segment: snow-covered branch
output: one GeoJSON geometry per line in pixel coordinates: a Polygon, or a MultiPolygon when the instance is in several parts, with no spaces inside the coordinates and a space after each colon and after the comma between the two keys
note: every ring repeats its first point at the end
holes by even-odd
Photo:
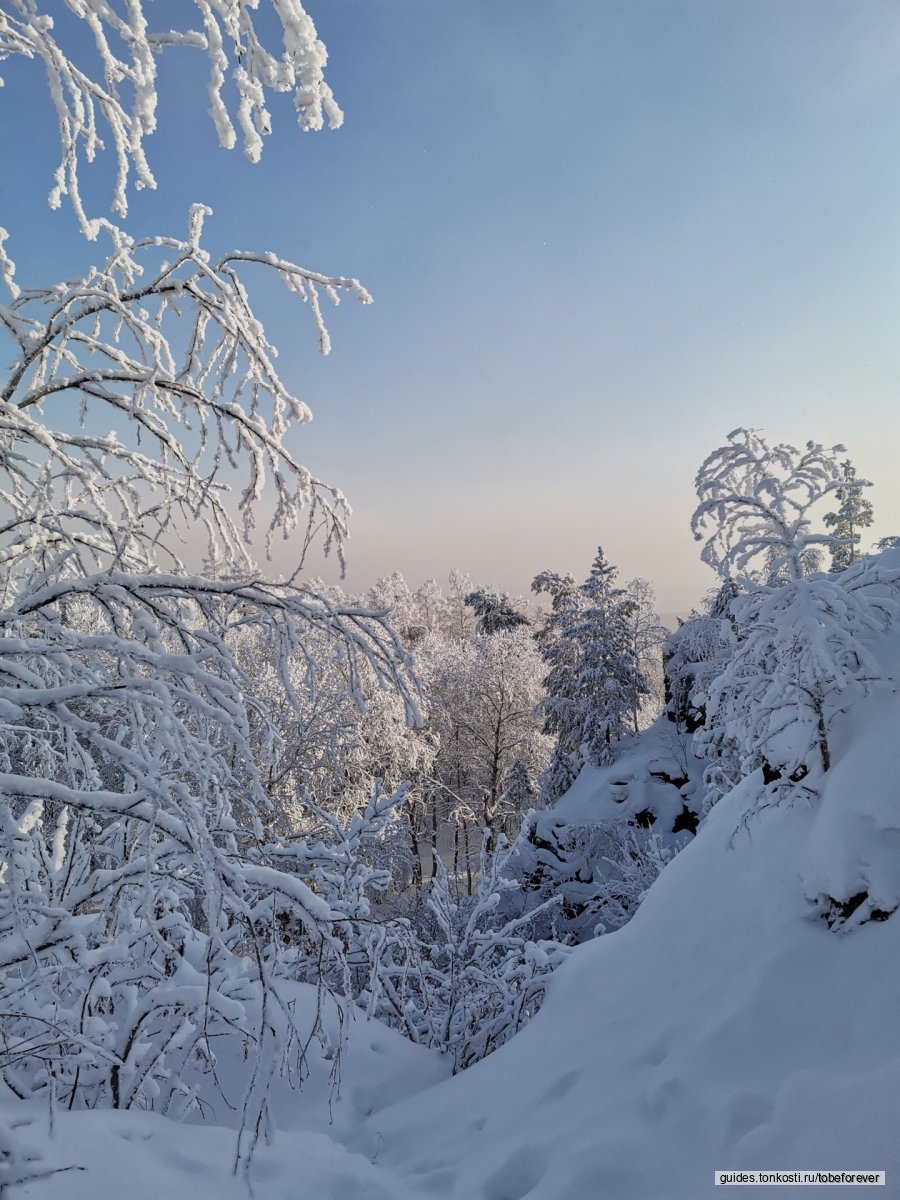
{"type": "Polygon", "coordinates": [[[318,293],[337,303],[343,292],[370,301],[357,280],[323,276],[267,254],[230,253],[213,263],[199,244],[207,208],[194,207],[187,239],[155,238],[126,247],[81,279],[20,293],[0,314],[15,351],[8,377],[0,386],[0,498],[6,511],[0,517],[0,559],[7,567],[5,595],[8,602],[23,570],[48,568],[67,555],[67,573],[88,574],[111,565],[143,573],[157,566],[161,554],[174,572],[182,569],[176,541],[205,527],[209,559],[250,565],[246,545],[255,529],[255,511],[267,485],[275,495],[265,538],[299,539],[299,558],[318,530],[340,557],[349,509],[340,491],[315,479],[286,446],[291,427],[309,420],[308,407],[290,392],[275,367],[276,352],[254,312],[239,270],[257,266],[276,273],[312,310],[322,350],[329,349],[318,293]],[[229,475],[242,462],[247,468],[240,495],[229,505],[229,475]]]}
{"type": "MultiPolygon", "coordinates": [[[[266,92],[291,93],[301,130],[339,127],[344,118],[323,75],[328,54],[300,0],[273,0],[269,15],[260,16],[258,0],[193,0],[195,25],[190,25],[191,5],[181,4],[184,24],[175,29],[153,29],[154,7],[141,0],[64,0],[64,4],[46,5],[34,0],[8,0],[0,6],[0,61],[16,55],[43,64],[57,120],[60,140],[60,157],[49,199],[54,209],[67,197],[86,236],[93,241],[104,228],[117,240],[121,235],[109,221],[88,215],[83,203],[79,173],[83,163],[92,163],[102,149],[110,150],[116,163],[110,209],[121,218],[127,214],[129,184],[137,189],[157,187],[146,153],[145,139],[157,129],[158,57],[164,49],[194,50],[207,55],[209,110],[222,146],[231,150],[240,138],[248,159],[257,162],[272,124],[266,104],[266,92]],[[76,57],[69,48],[79,42],[93,43],[92,49],[76,57]],[[71,24],[81,22],[90,36],[79,39],[71,24]],[[266,39],[282,43],[276,48],[267,46],[266,39]]],[[[0,265],[6,274],[7,262],[0,254],[0,265]]]]}

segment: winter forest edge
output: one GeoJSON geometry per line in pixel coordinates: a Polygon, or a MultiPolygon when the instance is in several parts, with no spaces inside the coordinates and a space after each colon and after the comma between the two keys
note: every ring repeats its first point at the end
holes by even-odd
{"type": "Polygon", "coordinates": [[[343,563],[350,510],[339,488],[316,478],[296,456],[309,411],[279,367],[253,298],[264,276],[278,279],[314,350],[329,354],[328,307],[372,298],[357,278],[324,275],[269,250],[209,251],[214,211],[195,203],[181,233],[133,238],[127,209],[134,189],[157,187],[152,154],[160,55],[182,55],[206,74],[214,136],[265,167],[269,95],[289,93],[302,131],[317,132],[344,121],[325,77],[326,51],[299,0],[185,4],[194,25],[156,30],[154,4],[66,0],[64,13],[28,0],[0,4],[0,62],[46,72],[61,139],[50,203],[78,225],[90,265],[80,277],[34,286],[15,269],[16,229],[0,229],[2,560],[0,678],[0,1196],[110,1196],[138,1144],[144,1189],[134,1195],[570,1198],[594,1193],[632,1200],[701,1195],[719,1168],[867,1167],[900,1171],[890,1132],[900,1096],[895,979],[845,994],[835,979],[882,972],[900,901],[895,791],[900,537],[870,538],[875,506],[844,445],[789,445],[742,426],[698,467],[691,531],[718,584],[690,615],[664,625],[647,579],[623,580],[600,546],[583,579],[538,563],[528,598],[454,571],[413,589],[396,570],[357,595],[312,576],[305,564],[315,544],[343,563]],[[730,1001],[738,1032],[714,1041],[729,1012],[703,990],[735,977],[729,942],[745,946],[746,985],[730,1001]],[[821,1014],[790,1054],[778,1014],[821,995],[821,1014]],[[95,156],[115,161],[108,217],[93,213],[95,156]],[[858,1114],[837,1139],[804,1088],[858,1114]],[[804,978],[764,974],[789,948],[808,963],[804,978]],[[253,560],[286,539],[295,560],[287,574],[253,560]],[[681,1073],[658,1074],[678,1043],[696,1050],[681,1073]],[[775,1023],[768,1057],[747,1032],[775,1023]],[[624,1151],[589,1134],[604,1119],[624,1151]],[[767,978],[777,996],[767,1008],[753,981],[767,978]],[[508,1122],[484,1149],[484,1122],[508,1122]]]}

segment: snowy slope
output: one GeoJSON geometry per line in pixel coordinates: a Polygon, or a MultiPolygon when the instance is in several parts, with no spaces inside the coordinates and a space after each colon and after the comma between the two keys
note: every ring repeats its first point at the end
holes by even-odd
{"type": "MultiPolygon", "coordinates": [[[[429,1194],[464,1200],[570,1200],[587,1196],[624,1200],[692,1200],[711,1193],[715,1169],[884,1169],[895,1184],[900,1178],[900,917],[839,933],[829,929],[813,902],[822,891],[842,901],[871,886],[874,907],[891,906],[900,898],[900,738],[900,701],[892,691],[864,700],[835,730],[835,764],[820,802],[763,810],[742,826],[757,780],[753,777],[715,807],[696,839],[664,870],[632,922],[617,932],[579,947],[553,979],[542,1012],[515,1040],[475,1068],[369,1120],[369,1146],[383,1146],[379,1160],[417,1181],[429,1194]]],[[[807,1187],[803,1196],[832,1195],[831,1189],[807,1187]]]]}
{"type": "Polygon", "coordinates": [[[554,894],[562,897],[563,904],[546,916],[537,931],[543,936],[554,935],[581,942],[626,923],[663,863],[692,840],[702,812],[702,763],[692,756],[691,738],[663,716],[644,732],[619,744],[614,763],[599,768],[586,763],[571,787],[552,808],[531,813],[516,842],[515,874],[527,893],[511,893],[507,900],[510,909],[519,912],[523,903],[531,909],[554,894]],[[647,856],[640,866],[638,856],[647,856]]]}

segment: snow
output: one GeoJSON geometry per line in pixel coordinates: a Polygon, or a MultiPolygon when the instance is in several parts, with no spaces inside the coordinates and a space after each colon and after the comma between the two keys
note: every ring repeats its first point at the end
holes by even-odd
{"type": "Polygon", "coordinates": [[[513,1042],[464,1074],[368,1121],[368,1136],[384,1142],[383,1162],[423,1180],[439,1161],[453,1164],[438,1195],[456,1198],[567,1200],[586,1195],[613,1196],[618,1200],[695,1199],[712,1185],[714,1170],[872,1167],[900,1171],[894,1118],[900,1104],[900,1028],[896,1020],[898,988],[885,983],[884,968],[900,951],[900,923],[870,924],[848,937],[837,937],[812,915],[799,882],[798,850],[809,842],[814,814],[797,806],[762,812],[746,832],[739,829],[745,796],[740,788],[714,809],[699,837],[665,869],[633,921],[619,931],[578,948],[552,979],[542,1012],[513,1042]]]}
{"type": "MultiPolygon", "coordinates": [[[[244,1069],[239,1041],[217,1050],[216,1074],[226,1100],[211,1083],[202,1093],[204,1116],[183,1125],[149,1112],[127,1111],[56,1112],[51,1137],[46,1105],[23,1105],[7,1093],[0,1105],[0,1122],[29,1122],[13,1130],[16,1141],[43,1154],[37,1169],[79,1168],[33,1181],[16,1190],[17,1200],[88,1200],[126,1196],[131,1200],[248,1200],[245,1178],[232,1172],[244,1069]]],[[[357,1134],[362,1122],[380,1109],[447,1076],[450,1063],[378,1023],[357,1015],[350,1017],[348,1041],[337,1062],[309,1054],[309,1074],[298,1091],[285,1080],[275,1081],[272,1099],[278,1128],[269,1144],[259,1144],[249,1173],[253,1193],[268,1200],[297,1200],[298,1194],[319,1200],[412,1200],[417,1194],[390,1168],[346,1145],[357,1134]]],[[[316,990],[308,984],[292,988],[298,1023],[312,1028],[316,1012],[316,990]]],[[[337,1040],[337,1009],[330,1003],[325,1020],[333,1039],[337,1040]]]]}
{"type": "MultiPolygon", "coordinates": [[[[332,1125],[326,1114],[328,1063],[312,1062],[312,1073],[300,1095],[280,1086],[274,1101],[277,1132],[271,1145],[260,1147],[250,1175],[258,1194],[270,1198],[307,1196],[404,1200],[575,1200],[588,1195],[630,1200],[695,1200],[712,1187],[714,1170],[873,1169],[900,1172],[894,1115],[900,1110],[900,986],[887,968],[900,956],[900,920],[871,921],[843,935],[829,929],[812,900],[823,890],[839,900],[865,886],[885,905],[898,899],[896,792],[898,695],[886,691],[865,698],[835,724],[835,760],[820,801],[758,808],[758,778],[751,776],[712,810],[694,840],[667,866],[628,926],[577,948],[551,980],[543,1008],[529,1026],[489,1058],[449,1080],[446,1063],[376,1024],[354,1021],[332,1125]]],[[[73,1200],[127,1194],[134,1200],[189,1196],[194,1200],[246,1196],[243,1182],[231,1176],[234,1115],[218,1105],[215,1127],[182,1127],[145,1113],[57,1113],[55,1137],[45,1147],[48,1165],[83,1164],[87,1170],[32,1182],[20,1192],[37,1200],[73,1200]]],[[[586,773],[560,807],[585,808],[599,773],[586,773]]],[[[36,1109],[37,1126],[19,1133],[32,1143],[45,1135],[46,1117],[36,1109]]],[[[882,662],[900,661],[900,639],[894,637],[882,662]]],[[[825,1189],[807,1188],[811,1200],[825,1189]]]]}
{"type": "MultiPolygon", "coordinates": [[[[690,808],[700,809],[702,764],[690,754],[690,739],[663,715],[642,735],[625,741],[614,762],[604,767],[585,766],[569,790],[543,818],[574,825],[629,820],[646,809],[656,815],[653,830],[667,838],[686,801],[690,808]]],[[[680,846],[690,839],[690,834],[674,834],[672,840],[680,846]]]]}
{"type": "MultiPolygon", "coordinates": [[[[897,782],[900,778],[900,746],[896,737],[900,724],[900,698],[893,684],[885,684],[884,689],[857,702],[841,722],[835,740],[839,755],[828,777],[828,785],[815,818],[802,874],[806,894],[813,902],[827,896],[845,901],[864,892],[869,894],[847,924],[856,925],[867,918],[873,909],[889,913],[900,905],[900,813],[897,802],[897,782]]],[[[882,663],[893,680],[900,679],[900,640],[895,635],[881,655],[882,663]]]]}
{"type": "MultiPolygon", "coordinates": [[[[799,802],[766,808],[743,820],[757,801],[758,778],[752,776],[713,809],[695,840],[667,866],[628,926],[577,948],[551,981],[542,1011],[512,1042],[467,1072],[368,1120],[366,1136],[384,1147],[379,1160],[452,1200],[571,1200],[588,1195],[627,1200],[694,1200],[712,1186],[715,1169],[881,1169],[895,1179],[900,1169],[895,1117],[900,1108],[900,986],[890,968],[900,952],[900,921],[869,922],[843,937],[828,929],[809,897],[823,890],[840,900],[868,887],[880,905],[896,904],[899,895],[896,808],[898,697],[891,692],[868,697],[835,725],[835,765],[815,806],[799,802]]],[[[572,790],[571,809],[591,804],[588,774],[572,790]]],[[[897,662],[900,641],[896,637],[881,658],[897,662]]]]}

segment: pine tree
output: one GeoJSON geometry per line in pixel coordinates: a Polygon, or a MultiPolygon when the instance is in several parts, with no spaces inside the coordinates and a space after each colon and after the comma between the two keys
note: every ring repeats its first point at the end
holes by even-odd
{"type": "Polygon", "coordinates": [[[523,813],[528,810],[536,796],[536,791],[527,764],[519,757],[515,755],[509,764],[503,778],[503,803],[513,811],[523,813]]]}
{"type": "Polygon", "coordinates": [[[580,649],[573,635],[584,603],[584,596],[574,577],[546,571],[538,575],[532,583],[532,590],[538,594],[545,593],[551,596],[551,610],[538,637],[547,671],[544,681],[545,696],[540,705],[544,719],[543,732],[557,739],[550,763],[541,778],[541,801],[543,805],[552,805],[571,786],[584,763],[582,751],[583,733],[579,707],[577,673],[580,649]]]}

